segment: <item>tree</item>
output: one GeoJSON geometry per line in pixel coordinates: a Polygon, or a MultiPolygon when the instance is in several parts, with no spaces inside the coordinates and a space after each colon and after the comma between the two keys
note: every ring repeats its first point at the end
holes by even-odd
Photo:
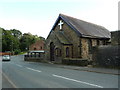
{"type": "Polygon", "coordinates": [[[11,35],[11,31],[2,29],[2,43],[3,41],[2,46],[2,51],[12,51],[13,47],[13,41],[14,37],[11,35]]]}
{"type": "Polygon", "coordinates": [[[35,43],[36,39],[34,35],[28,33],[24,33],[20,40],[21,45],[20,46],[21,50],[23,51],[27,51],[28,50],[30,45],[34,43],[35,43]]]}
{"type": "Polygon", "coordinates": [[[37,41],[43,39],[41,40],[45,40],[46,39],[40,36],[34,35],[33,35],[30,33],[26,33],[22,34],[22,32],[18,30],[14,29],[8,30],[6,30],[2,28],[0,28],[0,32],[1,32],[0,36],[2,36],[2,38],[0,38],[0,39],[2,43],[2,50],[3,52],[8,51],[15,52],[13,53],[17,54],[21,51],[28,51],[29,50],[29,46],[37,41]]]}
{"type": "Polygon", "coordinates": [[[40,36],[39,35],[40,40],[46,41],[45,40],[45,38],[40,36]]]}
{"type": "Polygon", "coordinates": [[[0,53],[2,50],[2,30],[4,29],[0,28],[0,53]]]}
{"type": "Polygon", "coordinates": [[[20,39],[22,36],[22,32],[19,32],[21,31],[14,29],[9,30],[11,31],[13,36],[16,38],[20,39]]]}
{"type": "Polygon", "coordinates": [[[41,40],[46,40],[44,38],[40,36],[39,38],[37,35],[33,35],[30,33],[24,33],[20,40],[21,45],[20,46],[20,47],[22,51],[26,51],[29,50],[29,46],[37,41],[43,39],[41,40]]]}
{"type": "Polygon", "coordinates": [[[3,52],[8,51],[14,52],[14,50],[19,50],[20,49],[20,45],[19,38],[21,34],[21,32],[14,29],[15,30],[6,30],[2,29],[2,50],[3,52]],[[19,33],[19,34],[16,33],[20,32],[19,33]]]}

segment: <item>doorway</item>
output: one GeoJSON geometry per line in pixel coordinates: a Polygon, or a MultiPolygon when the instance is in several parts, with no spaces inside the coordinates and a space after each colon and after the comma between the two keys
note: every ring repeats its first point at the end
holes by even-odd
{"type": "Polygon", "coordinates": [[[53,42],[51,42],[50,45],[50,61],[54,61],[54,50],[55,46],[53,42]]]}

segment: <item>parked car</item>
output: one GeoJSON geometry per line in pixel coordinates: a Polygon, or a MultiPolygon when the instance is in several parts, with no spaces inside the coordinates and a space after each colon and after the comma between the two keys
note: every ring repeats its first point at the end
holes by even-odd
{"type": "Polygon", "coordinates": [[[10,55],[3,55],[2,57],[2,61],[10,61],[11,57],[10,59],[10,55]]]}

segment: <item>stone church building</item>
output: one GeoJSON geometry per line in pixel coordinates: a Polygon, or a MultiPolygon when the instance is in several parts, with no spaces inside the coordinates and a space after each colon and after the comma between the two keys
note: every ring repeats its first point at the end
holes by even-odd
{"type": "Polygon", "coordinates": [[[110,32],[105,28],[101,26],[94,24],[72,17],[61,14],[60,14],[57,19],[50,32],[46,40],[45,47],[45,54],[46,60],[53,61],[51,62],[61,63],[65,60],[92,60],[92,53],[93,47],[101,45],[107,45],[107,43],[111,36],[110,32]]]}

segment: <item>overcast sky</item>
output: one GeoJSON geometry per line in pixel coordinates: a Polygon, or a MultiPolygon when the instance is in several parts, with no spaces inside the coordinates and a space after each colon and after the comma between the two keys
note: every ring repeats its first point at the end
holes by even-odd
{"type": "Polygon", "coordinates": [[[42,36],[46,38],[60,13],[70,16],[86,21],[96,24],[100,25],[106,28],[110,31],[113,31],[118,30],[118,1],[120,0],[0,0],[0,27],[7,29],[17,29],[21,31],[23,33],[27,33],[29,32],[33,34],[34,35],[42,36]]]}

